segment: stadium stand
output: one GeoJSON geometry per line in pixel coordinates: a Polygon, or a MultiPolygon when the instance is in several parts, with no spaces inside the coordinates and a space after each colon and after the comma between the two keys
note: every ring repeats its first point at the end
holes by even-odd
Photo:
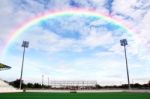
{"type": "Polygon", "coordinates": [[[88,89],[95,88],[95,87],[97,83],[96,81],[69,81],[65,80],[67,81],[63,80],[65,81],[50,81],[49,85],[53,88],[59,88],[70,89],[74,88],[73,89],[75,88],[76,89],[88,89]]]}
{"type": "Polygon", "coordinates": [[[0,79],[0,93],[13,92],[22,92],[22,91],[13,87],[6,82],[0,79]]]}
{"type": "Polygon", "coordinates": [[[10,69],[11,67],[4,64],[0,63],[0,71],[10,69]]]}
{"type": "MultiPolygon", "coordinates": [[[[15,88],[10,85],[6,82],[0,79],[0,93],[13,92],[22,92],[22,91],[15,88]]],[[[11,67],[4,64],[0,63],[0,71],[10,69],[11,67]]]]}

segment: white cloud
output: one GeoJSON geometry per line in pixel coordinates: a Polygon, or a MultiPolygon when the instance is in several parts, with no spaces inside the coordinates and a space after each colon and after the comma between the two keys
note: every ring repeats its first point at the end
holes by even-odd
{"type": "Polygon", "coordinates": [[[80,42],[83,42],[83,46],[84,45],[88,47],[94,48],[100,46],[106,46],[106,44],[112,44],[113,42],[113,38],[111,34],[112,33],[107,33],[103,34],[95,32],[96,31],[91,31],[87,37],[85,37],[85,39],[80,42]]]}
{"type": "MultiPolygon", "coordinates": [[[[128,39],[129,43],[127,50],[129,58],[129,64],[131,69],[131,79],[141,82],[146,81],[150,78],[149,71],[149,56],[149,50],[150,46],[149,35],[149,30],[150,26],[149,24],[150,20],[149,19],[150,15],[148,5],[149,7],[149,0],[144,0],[144,2],[141,0],[114,0],[112,8],[112,17],[117,17],[130,24],[134,30],[139,32],[133,34],[134,37],[128,34],[124,34],[118,38],[113,36],[111,32],[101,28],[99,34],[97,29],[90,29],[84,24],[85,20],[84,18],[79,20],[75,17],[71,19],[67,22],[63,20],[60,22],[64,29],[76,30],[81,29],[78,31],[82,34],[82,38],[78,40],[67,38],[63,38],[59,35],[54,32],[46,30],[40,27],[37,27],[27,33],[26,36],[19,39],[18,42],[22,42],[22,38],[30,41],[30,47],[29,51],[34,49],[40,52],[45,50],[48,55],[48,53],[57,54],[62,51],[69,51],[78,52],[82,53],[89,48],[93,49],[99,46],[104,46],[109,45],[108,51],[102,52],[91,52],[93,56],[89,58],[88,57],[84,58],[79,57],[74,58],[74,60],[60,59],[58,57],[59,62],[54,59],[52,59],[57,57],[49,56],[50,57],[45,56],[50,60],[55,60],[54,62],[49,61],[48,63],[46,59],[40,61],[35,58],[31,57],[26,58],[25,76],[24,76],[27,81],[34,81],[31,79],[36,79],[40,82],[41,75],[45,73],[45,75],[49,75],[56,79],[78,79],[87,78],[87,71],[88,73],[88,79],[95,80],[95,79],[99,81],[103,84],[111,84],[126,83],[126,75],[124,63],[124,59],[119,59],[123,54],[123,49],[119,43],[120,38],[126,37],[128,39]],[[31,77],[29,72],[30,70],[33,75],[31,77]],[[134,20],[127,20],[128,17],[134,20]],[[73,20],[73,25],[69,23],[73,20]],[[138,70],[142,70],[139,75],[138,70]],[[139,59],[141,61],[134,61],[139,59]],[[113,81],[115,83],[109,83],[113,81]],[[27,35],[30,34],[30,37],[27,35]],[[64,62],[61,61],[64,60],[64,62]]],[[[8,0],[2,0],[0,4],[0,23],[1,30],[0,35],[0,46],[9,35],[8,34],[17,26],[25,20],[38,14],[48,10],[63,10],[67,9],[76,8],[69,4],[68,0],[53,0],[46,4],[45,4],[31,0],[27,0],[30,6],[24,5],[24,9],[20,7],[23,5],[18,6],[14,5],[8,0]],[[14,7],[17,8],[19,9],[14,9],[14,7]]],[[[0,75],[5,79],[13,80],[19,76],[20,70],[20,65],[18,64],[21,60],[19,56],[10,56],[16,53],[6,56],[2,62],[7,63],[13,67],[13,69],[9,71],[3,71],[0,75]],[[2,76],[7,73],[9,75],[2,76]],[[10,75],[15,75],[12,77],[8,76],[10,75]]],[[[75,0],[80,6],[80,8],[94,9],[95,11],[102,12],[106,14],[110,11],[104,7],[106,0],[75,0]]],[[[93,26],[101,25],[106,22],[101,20],[96,20],[89,24],[93,26]]],[[[22,50],[17,42],[16,46],[18,46],[17,50],[22,50]]],[[[122,32],[121,30],[117,30],[114,32],[122,32]]]]}

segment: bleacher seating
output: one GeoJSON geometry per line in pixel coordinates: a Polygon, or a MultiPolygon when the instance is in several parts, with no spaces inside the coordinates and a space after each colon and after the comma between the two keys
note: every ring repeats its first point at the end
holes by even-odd
{"type": "Polygon", "coordinates": [[[11,92],[23,92],[21,90],[17,89],[10,85],[6,82],[0,79],[0,93],[11,92]]]}

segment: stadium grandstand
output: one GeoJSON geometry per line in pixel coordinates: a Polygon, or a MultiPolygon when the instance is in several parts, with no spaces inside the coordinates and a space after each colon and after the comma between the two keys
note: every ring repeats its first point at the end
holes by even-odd
{"type": "MultiPolygon", "coordinates": [[[[15,88],[10,85],[5,81],[4,82],[1,78],[0,81],[0,93],[9,92],[20,92],[22,91],[15,88]]],[[[4,64],[0,63],[0,71],[10,69],[11,67],[4,64]]]]}
{"type": "Polygon", "coordinates": [[[62,81],[50,81],[49,85],[53,88],[57,88],[70,89],[92,89],[96,87],[97,81],[83,81],[85,80],[79,81],[70,81],[64,80],[62,81]]]}
{"type": "Polygon", "coordinates": [[[11,67],[4,64],[0,63],[0,71],[10,69],[11,67]]]}

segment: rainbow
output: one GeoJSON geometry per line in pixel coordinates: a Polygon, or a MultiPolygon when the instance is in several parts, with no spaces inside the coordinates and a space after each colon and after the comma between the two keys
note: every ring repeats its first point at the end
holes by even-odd
{"type": "Polygon", "coordinates": [[[61,16],[70,15],[83,15],[94,16],[100,18],[109,22],[111,22],[119,26],[124,29],[129,33],[132,35],[132,33],[133,33],[131,28],[122,21],[118,19],[112,17],[103,13],[97,12],[92,10],[82,9],[70,9],[72,10],[58,11],[49,11],[45,13],[42,13],[28,20],[25,20],[25,22],[19,25],[11,32],[9,36],[6,40],[6,44],[5,45],[4,50],[7,50],[14,40],[18,38],[17,37],[23,33],[24,33],[25,29],[26,31],[27,29],[41,21],[52,18],[61,16]]]}

